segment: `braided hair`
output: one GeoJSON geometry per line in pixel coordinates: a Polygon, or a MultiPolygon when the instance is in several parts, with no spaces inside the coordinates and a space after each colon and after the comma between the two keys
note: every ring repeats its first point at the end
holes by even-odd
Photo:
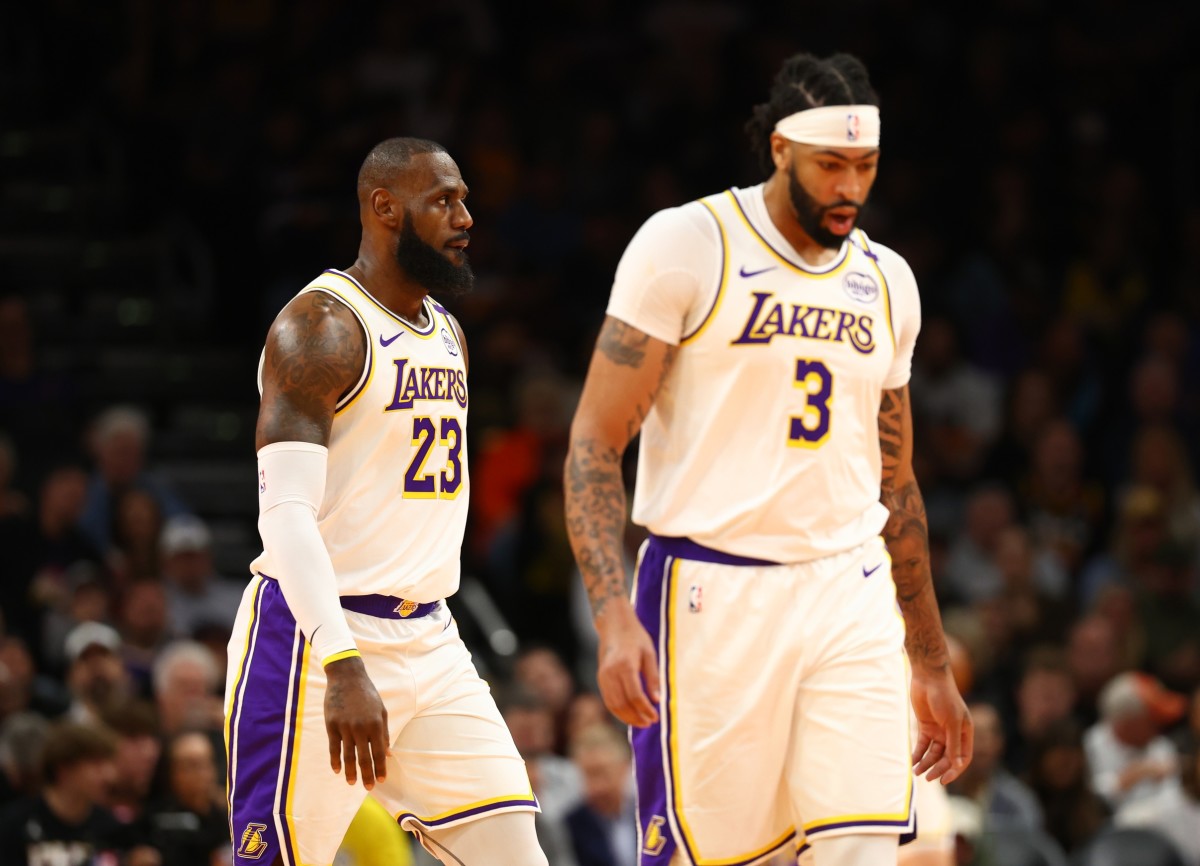
{"type": "Polygon", "coordinates": [[[798,53],[787,59],[777,73],[767,101],[755,106],[745,128],[763,169],[769,173],[774,169],[770,146],[770,135],[779,120],[797,112],[825,105],[860,104],[879,105],[879,97],[871,85],[866,67],[857,57],[846,53],[836,53],[823,59],[808,53],[798,53]]]}

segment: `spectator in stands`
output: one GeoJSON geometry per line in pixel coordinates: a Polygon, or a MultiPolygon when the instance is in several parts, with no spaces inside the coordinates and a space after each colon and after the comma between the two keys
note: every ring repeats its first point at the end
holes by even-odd
{"type": "Polygon", "coordinates": [[[3,531],[4,523],[24,517],[29,510],[30,505],[27,497],[13,486],[17,462],[17,455],[15,446],[11,439],[0,429],[0,531],[3,531]]]}
{"type": "Polygon", "coordinates": [[[1003,531],[1014,525],[1015,507],[1013,496],[1002,483],[988,483],[973,489],[966,500],[964,529],[950,547],[941,581],[942,588],[951,603],[958,601],[971,604],[984,599],[996,598],[1003,591],[1003,577],[995,561],[997,545],[1003,531]]]}
{"type": "Polygon", "coordinates": [[[7,866],[43,866],[47,864],[68,864],[72,866],[119,861],[128,864],[159,864],[159,860],[102,805],[115,773],[116,742],[113,734],[101,726],[60,721],[47,732],[41,761],[44,786],[39,796],[22,798],[9,805],[0,816],[0,861],[7,866]]]}
{"type": "Polygon", "coordinates": [[[40,762],[49,723],[43,716],[34,712],[25,711],[6,716],[0,728],[0,803],[7,803],[14,799],[36,796],[42,785],[41,768],[40,762]]]}
{"type": "Polygon", "coordinates": [[[44,661],[42,627],[45,610],[65,604],[69,593],[67,574],[74,564],[83,563],[99,569],[102,559],[100,553],[77,525],[83,511],[87,484],[86,473],[78,467],[65,465],[52,469],[41,483],[36,508],[19,520],[0,522],[0,549],[4,549],[7,579],[0,582],[0,607],[5,613],[9,632],[23,636],[40,661],[44,661]]]}
{"type": "Polygon", "coordinates": [[[140,832],[143,828],[142,820],[151,795],[162,747],[158,732],[156,716],[152,705],[142,700],[134,700],[111,707],[104,714],[103,723],[116,737],[115,773],[104,804],[122,824],[133,826],[140,832]]]}
{"type": "Polygon", "coordinates": [[[84,622],[75,627],[67,636],[64,648],[69,664],[67,672],[67,684],[71,694],[71,703],[66,715],[70,720],[85,724],[101,722],[105,712],[113,706],[128,699],[133,691],[132,681],[122,661],[122,642],[119,634],[110,626],[97,622],[84,622]]]}
{"type": "Polygon", "coordinates": [[[167,520],[160,541],[162,572],[165,583],[171,628],[177,637],[195,638],[199,629],[215,625],[227,630],[232,629],[245,585],[218,574],[214,569],[211,531],[200,517],[185,515],[167,520]]]}
{"type": "Polygon", "coordinates": [[[1072,681],[1075,700],[1074,715],[1083,725],[1090,726],[1099,719],[1098,703],[1100,694],[1105,685],[1125,666],[1122,659],[1115,629],[1110,620],[1094,612],[1075,622],[1070,629],[1066,651],[1066,658],[1072,681]]]}
{"type": "Polygon", "coordinates": [[[1103,690],[1099,700],[1100,720],[1086,731],[1084,740],[1093,788],[1114,811],[1157,795],[1166,787],[1177,784],[1179,769],[1176,746],[1162,732],[1180,720],[1186,711],[1186,697],[1166,690],[1158,680],[1142,672],[1125,672],[1115,677],[1103,690]]]}
{"type": "Polygon", "coordinates": [[[583,730],[571,744],[571,758],[579,768],[583,779],[584,791],[583,801],[566,815],[566,820],[578,866],[636,866],[638,857],[638,832],[636,819],[630,747],[624,734],[613,725],[604,724],[583,730]]]}
{"type": "Polygon", "coordinates": [[[122,638],[123,661],[133,680],[137,692],[140,696],[149,697],[151,693],[151,672],[156,659],[169,638],[169,627],[165,589],[160,580],[142,579],[129,585],[123,592],[120,598],[118,617],[118,628],[122,638]]]}
{"type": "Polygon", "coordinates": [[[163,517],[158,502],[149,491],[139,488],[130,488],[121,491],[113,497],[113,524],[111,534],[112,543],[106,558],[116,588],[121,591],[138,580],[158,580],[160,575],[159,541],[163,523],[163,517]]]}
{"type": "Polygon", "coordinates": [[[545,701],[525,685],[514,684],[505,689],[499,701],[499,708],[517,747],[531,774],[534,790],[545,817],[556,821],[577,804],[582,795],[582,782],[578,768],[570,759],[553,751],[555,736],[554,717],[545,701]]]}
{"type": "Polygon", "coordinates": [[[164,794],[150,808],[146,822],[149,842],[161,853],[163,862],[172,866],[212,866],[218,857],[227,857],[231,850],[230,831],[223,783],[219,777],[211,738],[205,732],[182,730],[167,738],[162,755],[164,794]]]}
{"type": "Polygon", "coordinates": [[[991,832],[1029,832],[1042,829],[1043,820],[1042,810],[1035,794],[1021,781],[1004,768],[1003,761],[1005,738],[1000,715],[991,704],[974,702],[969,707],[975,726],[975,750],[972,762],[964,772],[950,787],[951,794],[968,797],[978,803],[982,811],[985,830],[991,832]]]}
{"type": "Polygon", "coordinates": [[[31,711],[48,718],[55,717],[66,711],[70,701],[70,695],[60,680],[39,671],[25,641],[18,637],[0,637],[0,720],[14,713],[31,711]]]}
{"type": "Polygon", "coordinates": [[[1078,590],[1080,604],[1083,609],[1091,608],[1102,589],[1112,585],[1131,585],[1136,575],[1151,562],[1157,551],[1168,541],[1169,535],[1165,499],[1160,491],[1148,484],[1131,484],[1122,491],[1117,500],[1115,523],[1106,545],[1087,561],[1081,571],[1078,590]]]}
{"type": "Polygon", "coordinates": [[[1193,740],[1180,755],[1180,784],[1165,786],[1144,800],[1122,807],[1114,817],[1114,823],[1118,826],[1144,827],[1155,830],[1172,842],[1187,866],[1200,866],[1200,740],[1193,740]]]}
{"type": "Polygon", "coordinates": [[[107,555],[115,544],[112,529],[116,519],[116,504],[121,493],[131,489],[143,490],[149,493],[163,518],[167,519],[191,511],[167,483],[148,470],[146,465],[151,425],[144,412],[133,407],[121,405],[108,408],[95,419],[89,435],[90,450],[95,467],[90,479],[85,507],[80,524],[95,546],[107,555]]]}
{"type": "Polygon", "coordinates": [[[572,699],[576,692],[576,685],[570,671],[561,656],[553,648],[531,642],[519,651],[513,667],[513,682],[529,689],[544,702],[552,715],[554,723],[552,749],[556,754],[567,755],[566,731],[567,715],[572,699]]]}
{"type": "Polygon", "coordinates": [[[1173,423],[1148,423],[1137,429],[1131,447],[1131,466],[1128,481],[1131,486],[1146,486],[1160,493],[1169,538],[1189,551],[1194,559],[1200,551],[1200,492],[1197,488],[1195,472],[1182,435],[1173,423]]]}
{"type": "Polygon", "coordinates": [[[1007,766],[1014,775],[1021,776],[1027,772],[1031,744],[1041,739],[1050,728],[1063,720],[1071,718],[1076,699],[1074,685],[1064,652],[1056,646],[1042,645],[1033,648],[1027,653],[1019,682],[1016,689],[1016,719],[1009,738],[1010,745],[1007,766]]]}
{"type": "Polygon", "coordinates": [[[1091,788],[1091,776],[1083,743],[1083,730],[1075,720],[1067,718],[1052,724],[1030,746],[1028,782],[1037,796],[1043,811],[1045,828],[1068,854],[1076,852],[1109,822],[1110,808],[1091,788]]]}
{"type": "Polygon", "coordinates": [[[177,640],[168,644],[156,659],[152,673],[153,692],[158,714],[160,731],[168,737],[185,730],[203,730],[220,738],[223,725],[223,706],[217,691],[223,686],[221,673],[208,649],[198,642],[187,640],[177,640]]]}

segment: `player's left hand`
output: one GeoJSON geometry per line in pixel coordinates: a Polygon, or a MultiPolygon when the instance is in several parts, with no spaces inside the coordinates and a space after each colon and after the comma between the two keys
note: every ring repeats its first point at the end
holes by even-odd
{"type": "Polygon", "coordinates": [[[916,774],[925,776],[931,781],[940,779],[945,786],[958,778],[970,763],[973,753],[973,723],[947,664],[944,668],[924,669],[914,666],[911,691],[912,703],[918,723],[917,740],[912,757],[916,774]]]}

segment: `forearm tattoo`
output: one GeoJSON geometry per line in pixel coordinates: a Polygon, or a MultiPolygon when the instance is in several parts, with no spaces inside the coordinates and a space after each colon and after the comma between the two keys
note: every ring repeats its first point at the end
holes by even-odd
{"type": "Polygon", "coordinates": [[[905,387],[884,392],[878,419],[882,464],[881,501],[890,511],[883,533],[892,561],[892,569],[898,600],[906,625],[906,647],[912,662],[927,669],[942,667],[949,663],[931,575],[927,516],[919,487],[910,470],[911,461],[905,457],[905,445],[908,391],[905,387]]]}
{"type": "MultiPolygon", "coordinates": [[[[627,518],[627,500],[622,468],[623,449],[636,436],[670,369],[678,347],[669,347],[664,355],[660,373],[647,392],[631,402],[625,422],[625,441],[617,445],[585,434],[572,439],[565,469],[565,505],[568,533],[592,606],[593,614],[598,617],[611,599],[628,595],[622,552],[627,518]]],[[[597,340],[596,350],[616,365],[639,369],[646,366],[649,339],[645,334],[613,318],[607,318],[597,340]]]]}

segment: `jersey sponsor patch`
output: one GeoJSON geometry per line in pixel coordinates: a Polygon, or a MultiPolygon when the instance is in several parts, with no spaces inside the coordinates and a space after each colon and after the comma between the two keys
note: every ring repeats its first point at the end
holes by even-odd
{"type": "Polygon", "coordinates": [[[880,290],[878,284],[872,276],[859,272],[849,272],[843,278],[843,287],[846,293],[851,299],[864,304],[874,303],[879,298],[880,290]]]}
{"type": "Polygon", "coordinates": [[[444,344],[449,354],[456,357],[459,353],[457,345],[455,341],[446,328],[442,328],[440,333],[444,344]]]}

